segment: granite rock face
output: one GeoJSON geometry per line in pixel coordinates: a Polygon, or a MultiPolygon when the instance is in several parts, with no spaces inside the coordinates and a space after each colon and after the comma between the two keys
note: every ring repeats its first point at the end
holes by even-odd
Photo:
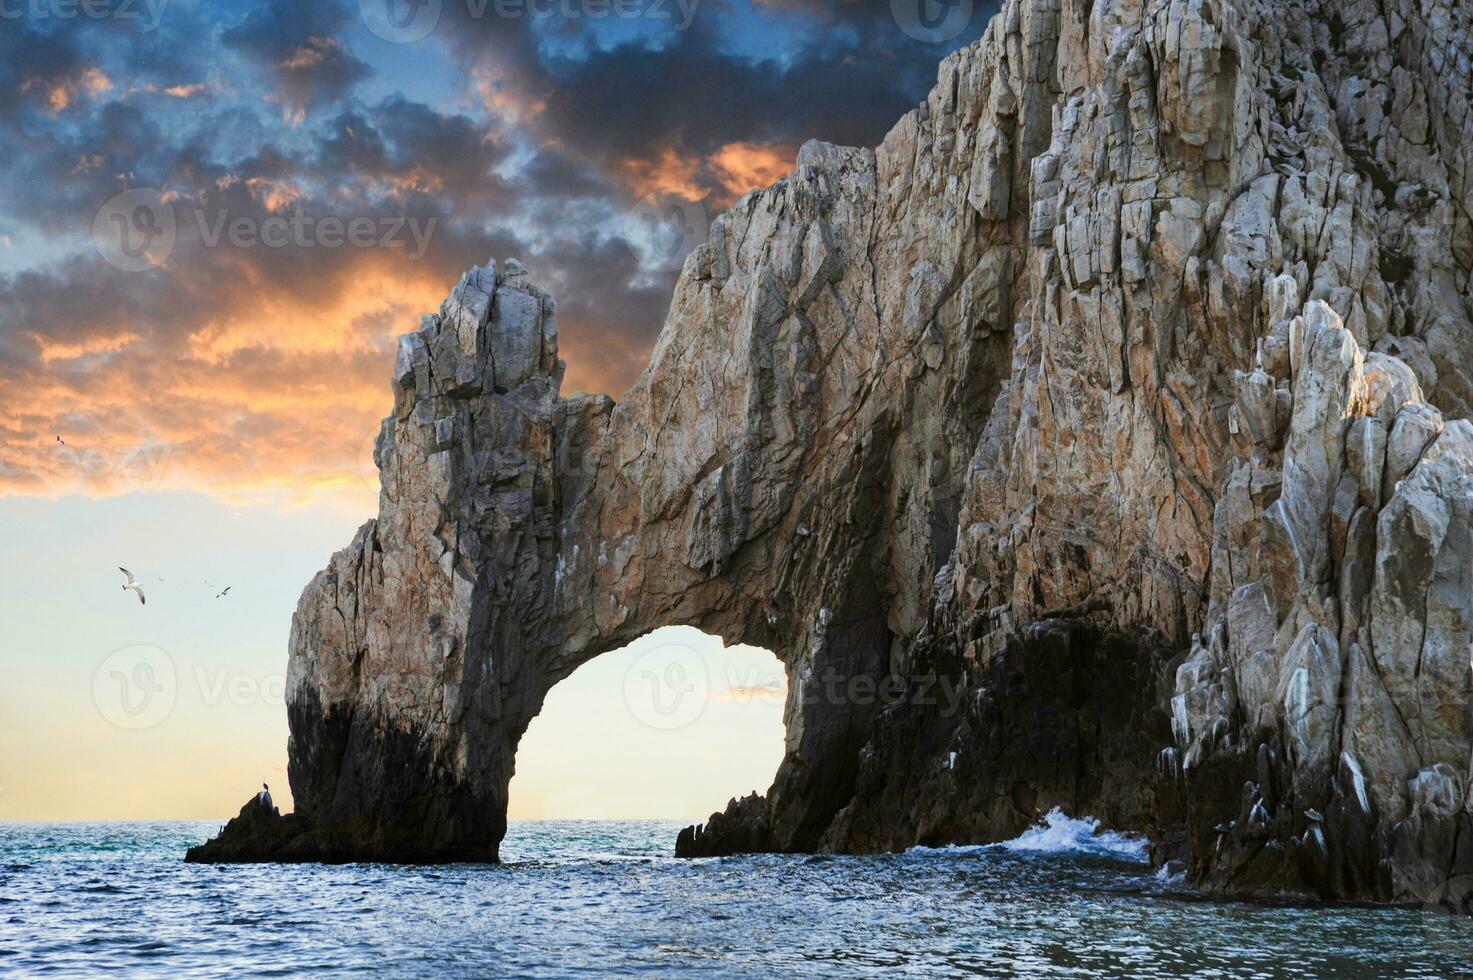
{"type": "Polygon", "coordinates": [[[323,848],[370,857],[495,858],[517,742],[550,688],[583,662],[667,623],[774,649],[789,673],[786,755],[767,797],[735,805],[700,832],[705,847],[857,850],[1007,836],[1056,805],[1176,840],[1198,883],[1224,892],[1465,903],[1473,882],[1473,426],[1473,116],[1473,10],[1448,0],[1008,0],[981,41],[943,61],[935,90],[873,150],[806,144],[790,177],[740,200],[687,261],[647,372],[621,400],[560,394],[554,304],[515,263],[470,271],[437,315],[400,343],[393,412],[379,437],[380,513],[305,591],[294,620],[290,666],[291,780],[300,818],[323,848]],[[950,716],[922,696],[945,682],[959,699],[950,716]]]}

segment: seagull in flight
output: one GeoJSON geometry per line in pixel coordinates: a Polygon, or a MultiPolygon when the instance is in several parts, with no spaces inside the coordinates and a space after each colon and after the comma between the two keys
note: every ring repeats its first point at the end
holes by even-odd
{"type": "Polygon", "coordinates": [[[119,566],[119,570],[125,575],[126,581],[122,588],[126,591],[132,591],[136,593],[139,599],[141,604],[146,604],[146,599],[142,588],[133,575],[129,570],[123,567],[119,566]]]}
{"type": "Polygon", "coordinates": [[[217,599],[225,596],[231,591],[231,586],[227,586],[225,589],[216,595],[217,599]]]}
{"type": "Polygon", "coordinates": [[[65,441],[59,436],[55,437],[56,442],[62,445],[66,445],[65,441]]]}

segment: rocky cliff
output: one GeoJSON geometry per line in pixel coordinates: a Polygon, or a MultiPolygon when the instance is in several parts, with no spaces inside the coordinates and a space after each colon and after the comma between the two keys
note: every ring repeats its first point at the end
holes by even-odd
{"type": "Polygon", "coordinates": [[[808,143],[790,177],[739,201],[686,263],[648,370],[624,398],[560,397],[554,303],[514,262],[473,270],[398,351],[394,410],[379,435],[380,512],[306,589],[293,622],[289,684],[290,774],[298,809],[287,850],[326,858],[495,859],[517,743],[550,688],[584,661],[669,623],[776,650],[789,673],[786,755],[771,789],[682,837],[682,850],[861,850],[1010,836],[1053,805],[1155,833],[1205,887],[1228,892],[1466,904],[1473,889],[1473,542],[1473,201],[1473,9],[1447,0],[1008,0],[980,42],[943,62],[935,90],[872,151],[808,143]],[[854,697],[855,678],[890,697],[854,697]]]}

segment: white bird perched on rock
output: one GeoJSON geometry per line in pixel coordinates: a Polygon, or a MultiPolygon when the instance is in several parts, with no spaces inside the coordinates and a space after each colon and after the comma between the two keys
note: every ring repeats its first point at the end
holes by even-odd
{"type": "Polygon", "coordinates": [[[136,593],[139,599],[141,604],[146,604],[146,599],[142,588],[133,575],[128,569],[119,566],[119,570],[125,575],[126,581],[122,588],[126,591],[132,591],[136,593]]]}

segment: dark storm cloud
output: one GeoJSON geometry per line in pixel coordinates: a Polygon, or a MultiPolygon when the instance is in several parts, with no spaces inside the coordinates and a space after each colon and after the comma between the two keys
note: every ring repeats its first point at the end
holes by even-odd
{"type": "MultiPolygon", "coordinates": [[[[560,26],[584,37],[582,46],[542,45],[533,19],[474,18],[463,5],[447,4],[454,49],[467,64],[478,67],[495,95],[538,107],[527,120],[543,138],[617,173],[670,152],[695,160],[734,143],[756,143],[793,149],[811,137],[851,145],[875,145],[902,114],[917,103],[934,82],[937,62],[950,50],[982,34],[995,3],[979,3],[965,30],[946,46],[909,38],[895,23],[888,2],[824,4],[802,0],[784,0],[767,8],[775,16],[790,15],[816,28],[807,43],[778,59],[732,46],[721,9],[699,9],[688,31],[661,31],[656,44],[640,39],[604,47],[586,22],[568,21],[560,26]]],[[[729,200],[731,190],[708,176],[705,190],[729,200]]]]}
{"type": "Polygon", "coordinates": [[[737,141],[794,143],[814,136],[838,142],[870,142],[911,103],[910,89],[894,72],[882,72],[823,48],[808,51],[790,67],[724,55],[706,31],[693,30],[669,47],[651,52],[632,44],[590,53],[586,59],[553,63],[561,83],[549,90],[539,122],[592,157],[643,158],[667,146],[682,153],[705,154],[737,141]],[[835,111],[848,102],[849,112],[835,111]]]}
{"type": "Polygon", "coordinates": [[[605,392],[618,396],[634,381],[643,367],[667,312],[675,280],[675,272],[651,276],[642,275],[634,252],[623,241],[586,234],[550,242],[542,255],[533,255],[533,269],[558,299],[558,319],[562,356],[568,363],[567,390],[605,392]]]}
{"type": "Polygon", "coordinates": [[[74,43],[75,37],[67,32],[43,33],[24,22],[0,21],[0,119],[8,119],[25,107],[41,108],[46,106],[51,91],[58,85],[78,76],[86,65],[81,52],[74,43]]]}
{"type": "Polygon", "coordinates": [[[505,183],[494,171],[504,160],[509,148],[507,139],[494,129],[460,114],[444,114],[398,96],[370,108],[359,107],[341,114],[329,123],[309,164],[323,177],[346,173],[366,179],[426,190],[460,205],[497,201],[504,195],[505,183]]]}
{"type": "Polygon", "coordinates": [[[221,40],[227,48],[246,52],[263,64],[276,64],[286,59],[309,39],[333,37],[350,22],[356,8],[346,0],[269,0],[251,6],[238,22],[222,31],[221,40]]]}
{"type": "Polygon", "coordinates": [[[340,0],[272,0],[254,9],[237,24],[221,32],[224,47],[242,53],[274,78],[281,102],[299,118],[312,108],[340,100],[359,82],[371,76],[370,67],[354,55],[337,35],[348,24],[355,8],[340,0]]]}
{"type": "Polygon", "coordinates": [[[536,151],[521,167],[520,183],[530,189],[534,198],[549,198],[558,199],[606,195],[613,189],[587,166],[555,150],[543,148],[536,151]]]}

